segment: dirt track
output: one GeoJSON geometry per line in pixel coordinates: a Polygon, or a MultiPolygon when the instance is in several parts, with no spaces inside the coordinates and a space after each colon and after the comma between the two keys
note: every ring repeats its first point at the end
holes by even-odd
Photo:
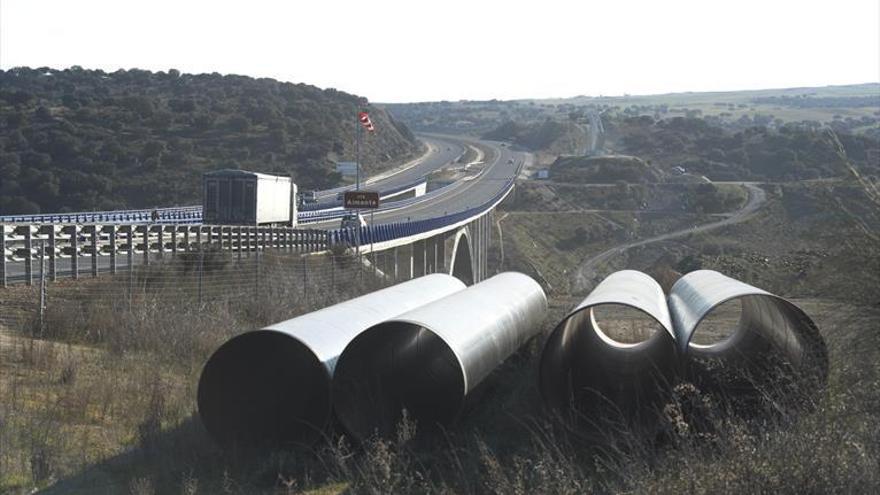
{"type": "Polygon", "coordinates": [[[729,214],[723,219],[660,235],[627,243],[610,248],[594,256],[583,261],[573,275],[573,292],[578,293],[584,292],[593,285],[596,276],[595,267],[614,256],[623,253],[629,249],[654,243],[673,239],[697,233],[705,232],[744,221],[751,217],[766,201],[766,192],[753,183],[741,182],[739,184],[747,188],[749,196],[745,205],[740,209],[729,214]]]}

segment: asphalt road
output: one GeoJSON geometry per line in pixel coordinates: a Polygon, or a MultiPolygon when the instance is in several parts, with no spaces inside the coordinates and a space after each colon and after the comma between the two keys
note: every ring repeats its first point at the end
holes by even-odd
{"type": "MultiPolygon", "coordinates": [[[[431,192],[422,197],[417,203],[402,209],[394,208],[393,203],[389,203],[386,208],[374,211],[372,223],[379,224],[427,219],[462,211],[481,204],[495,196],[516,173],[520,163],[529,158],[528,153],[512,151],[498,143],[488,141],[468,140],[464,138],[456,138],[462,146],[467,143],[473,143],[486,151],[482,170],[477,174],[476,172],[445,187],[431,192]]],[[[314,228],[330,229],[339,227],[341,221],[337,219],[308,225],[314,228]]],[[[367,222],[371,221],[369,210],[361,210],[367,222]]],[[[449,136],[442,139],[454,139],[449,136]]]]}
{"type": "MultiPolygon", "coordinates": [[[[361,185],[361,189],[372,190],[386,190],[413,182],[428,175],[432,172],[453,162],[467,151],[461,141],[422,135],[418,138],[427,145],[428,149],[424,155],[408,163],[394,169],[364,179],[361,185]]],[[[354,185],[348,185],[318,192],[318,200],[325,200],[334,199],[339,192],[356,189],[354,185]]]]}

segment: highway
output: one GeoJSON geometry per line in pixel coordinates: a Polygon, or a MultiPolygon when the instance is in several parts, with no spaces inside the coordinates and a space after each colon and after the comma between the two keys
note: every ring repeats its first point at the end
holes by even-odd
{"type": "MultiPolygon", "coordinates": [[[[453,139],[419,135],[419,139],[429,148],[424,155],[404,165],[368,178],[362,177],[361,189],[382,191],[414,182],[440,168],[452,163],[465,153],[466,149],[462,141],[453,139]]],[[[355,189],[355,185],[348,185],[316,192],[320,202],[335,200],[337,194],[342,191],[355,189]]]]}
{"type": "MultiPolygon", "coordinates": [[[[495,196],[516,174],[520,163],[528,159],[528,153],[512,151],[497,142],[461,139],[460,143],[471,143],[480,147],[486,152],[482,169],[470,173],[465,177],[447,186],[422,196],[416,203],[403,208],[398,208],[392,203],[388,203],[374,213],[373,223],[378,224],[419,220],[443,216],[477,206],[495,196]]],[[[337,219],[310,224],[311,228],[329,229],[338,228],[341,222],[337,219]]],[[[361,210],[366,220],[370,222],[370,214],[368,210],[361,210]]]]}

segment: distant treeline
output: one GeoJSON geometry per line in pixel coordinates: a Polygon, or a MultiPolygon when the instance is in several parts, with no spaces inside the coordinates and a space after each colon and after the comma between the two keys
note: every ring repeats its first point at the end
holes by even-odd
{"type": "Polygon", "coordinates": [[[418,153],[419,146],[408,129],[360,97],[335,90],[249,77],[212,74],[189,75],[173,70],[155,73],[142,70],[122,70],[110,73],[73,67],[65,70],[18,68],[0,72],[0,214],[160,206],[199,203],[201,172],[219,168],[238,168],[293,176],[303,188],[318,188],[337,184],[339,177],[333,169],[333,159],[352,159],[357,110],[368,109],[378,131],[363,141],[364,163],[367,169],[378,169],[418,153]]]}
{"type": "Polygon", "coordinates": [[[628,154],[636,155],[662,167],[681,166],[688,172],[704,175],[713,180],[768,180],[779,181],[837,177],[850,174],[844,158],[840,153],[838,141],[846,154],[846,158],[861,169],[864,175],[880,176],[880,164],[874,162],[873,155],[880,147],[880,142],[870,137],[843,133],[835,133],[829,129],[806,128],[795,124],[784,125],[777,129],[757,126],[734,132],[711,124],[700,118],[677,117],[656,121],[649,116],[606,120],[606,129],[613,135],[619,147],[628,154]]]}
{"type": "Polygon", "coordinates": [[[801,96],[796,97],[784,96],[760,97],[752,99],[753,103],[762,104],[806,108],[815,108],[819,107],[828,108],[878,107],[880,107],[880,95],[874,96],[823,97],[801,96]]]}

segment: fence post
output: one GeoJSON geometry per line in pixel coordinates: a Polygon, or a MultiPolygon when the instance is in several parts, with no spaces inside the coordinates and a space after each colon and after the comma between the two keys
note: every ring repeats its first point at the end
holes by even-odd
{"type": "Polygon", "coordinates": [[[117,274],[117,228],[115,224],[109,226],[110,252],[110,270],[111,274],[117,274]]]}
{"type": "Polygon", "coordinates": [[[75,280],[79,278],[79,238],[78,240],[79,232],[79,226],[75,224],[68,226],[71,228],[70,239],[69,239],[72,251],[71,262],[71,268],[72,276],[75,280]]]}
{"type": "Polygon", "coordinates": [[[328,256],[331,266],[331,290],[335,295],[336,291],[335,277],[335,273],[336,267],[335,269],[336,262],[335,257],[331,251],[328,256]]]}
{"type": "Polygon", "coordinates": [[[260,250],[256,249],[255,253],[254,262],[254,274],[254,297],[255,301],[259,301],[259,292],[260,258],[260,250]]]}
{"type": "Polygon", "coordinates": [[[39,313],[40,331],[40,337],[42,338],[44,334],[44,317],[46,305],[46,282],[45,249],[45,240],[40,239],[40,289],[39,313]]]}
{"type": "Polygon", "coordinates": [[[302,268],[303,278],[302,282],[303,292],[303,301],[307,303],[307,269],[308,271],[307,262],[307,256],[302,256],[302,268]]]}
{"type": "Polygon", "coordinates": [[[133,269],[134,245],[134,234],[133,236],[134,228],[132,225],[128,225],[126,232],[127,256],[127,268],[130,273],[133,269]]]}
{"type": "Polygon", "coordinates": [[[2,287],[7,288],[6,258],[6,228],[5,224],[0,224],[0,283],[2,283],[2,287]]]}
{"type": "Polygon", "coordinates": [[[30,286],[33,282],[32,252],[33,248],[31,226],[27,224],[25,232],[25,249],[26,253],[25,264],[25,276],[26,284],[30,286]]]}
{"type": "Polygon", "coordinates": [[[178,225],[174,224],[172,228],[171,238],[172,246],[172,258],[176,258],[178,253],[178,225]]]}
{"type": "Polygon", "coordinates": [[[158,254],[158,258],[160,259],[164,258],[164,250],[165,252],[164,243],[164,225],[159,225],[157,234],[158,254]]]}
{"type": "Polygon", "coordinates": [[[242,228],[243,227],[239,226],[236,228],[237,232],[237,258],[239,262],[241,261],[242,257],[242,247],[243,249],[242,240],[242,228]]]}
{"type": "Polygon", "coordinates": [[[149,266],[149,254],[150,250],[149,237],[150,224],[144,226],[143,234],[144,252],[144,266],[149,266]]]}
{"type": "Polygon", "coordinates": [[[92,225],[92,229],[90,237],[92,250],[91,255],[91,267],[92,277],[98,277],[98,248],[97,225],[92,225]]]}
{"type": "Polygon", "coordinates": [[[128,247],[127,260],[127,265],[129,277],[129,291],[128,295],[129,303],[129,312],[132,312],[132,302],[134,283],[134,272],[133,268],[134,250],[134,226],[129,225],[126,234],[126,239],[128,247]]]}
{"type": "Polygon", "coordinates": [[[199,251],[199,259],[198,282],[198,299],[199,309],[203,308],[202,307],[203,301],[203,276],[204,254],[204,250],[200,248],[199,251]]]}

